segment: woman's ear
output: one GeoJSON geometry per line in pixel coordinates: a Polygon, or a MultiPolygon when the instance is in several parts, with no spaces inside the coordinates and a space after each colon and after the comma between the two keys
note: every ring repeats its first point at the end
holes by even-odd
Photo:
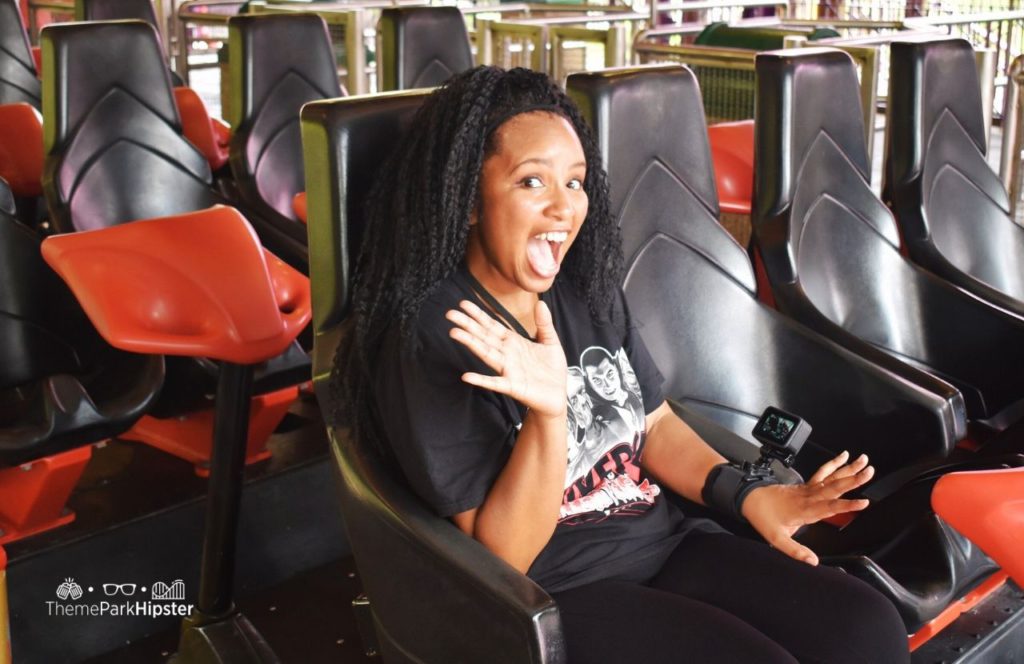
{"type": "Polygon", "coordinates": [[[470,228],[478,224],[479,218],[479,209],[480,205],[479,202],[473,206],[473,208],[470,213],[469,222],[470,228]]]}

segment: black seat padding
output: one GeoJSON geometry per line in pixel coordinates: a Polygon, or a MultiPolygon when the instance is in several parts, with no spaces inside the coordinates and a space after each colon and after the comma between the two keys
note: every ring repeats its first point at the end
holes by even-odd
{"type": "Polygon", "coordinates": [[[41,98],[40,83],[31,51],[29,39],[25,29],[17,0],[0,0],[0,104],[27,103],[38,109],[41,108],[41,98]]]}
{"type": "MultiPolygon", "coordinates": [[[[392,663],[465,662],[559,664],[566,661],[559,616],[553,600],[531,581],[436,514],[412,494],[398,472],[341,427],[328,425],[341,478],[340,492],[345,524],[371,608],[383,659],[392,663]]],[[[417,92],[309,103],[302,113],[309,218],[311,274],[315,332],[314,363],[315,385],[322,404],[331,404],[327,383],[348,310],[350,261],[358,252],[363,203],[374,174],[410,123],[425,94],[417,92]]]]}
{"type": "Polygon", "coordinates": [[[633,318],[665,379],[666,394],[673,403],[713,419],[748,439],[761,411],[771,404],[801,415],[815,427],[797,462],[805,477],[840,450],[868,453],[880,476],[898,478],[901,486],[841,533],[824,524],[810,529],[801,536],[826,557],[822,558],[870,581],[895,602],[910,630],[933,618],[960,592],[994,569],[994,565],[963,539],[942,529],[930,512],[927,490],[966,427],[962,399],[951,386],[924,374],[916,384],[875,365],[758,302],[754,274],[745,252],[718,223],[719,209],[701,99],[694,75],[686,68],[673,66],[572,74],[566,86],[595,128],[609,173],[611,201],[623,233],[627,272],[624,287],[633,318]],[[900,556],[922,546],[937,560],[914,558],[909,566],[900,556]],[[908,478],[900,476],[908,466],[915,470],[908,478]],[[894,510],[906,517],[892,519],[894,510]]]}
{"type": "Polygon", "coordinates": [[[986,138],[974,51],[966,40],[945,38],[938,40],[915,42],[894,42],[890,47],[890,85],[884,197],[894,212],[911,260],[987,301],[1024,316],[1024,230],[1009,215],[1009,200],[1003,185],[986,161],[986,138]]]}
{"type": "Polygon", "coordinates": [[[269,230],[277,236],[274,246],[287,247],[289,263],[307,271],[307,230],[293,212],[292,198],[305,189],[299,111],[309,101],[342,96],[329,33],[323,19],[315,15],[237,15],[229,20],[230,67],[233,96],[229,121],[234,128],[230,146],[230,164],[239,195],[245,204],[270,222],[269,230]]]}
{"type": "Polygon", "coordinates": [[[457,7],[390,7],[382,10],[378,28],[379,52],[378,59],[380,90],[396,90],[438,86],[453,75],[472,68],[474,63],[464,16],[457,7]]]}
{"type": "MultiPolygon", "coordinates": [[[[14,465],[98,441],[122,433],[147,411],[159,392],[164,374],[163,357],[126,353],[113,349],[99,337],[64,282],[45,264],[40,253],[41,237],[28,227],[15,220],[6,207],[0,211],[0,395],[0,466],[14,465]]],[[[9,189],[0,179],[0,194],[9,189]]]]}
{"type": "Polygon", "coordinates": [[[802,49],[757,55],[758,97],[756,121],[755,185],[752,221],[755,242],[780,309],[852,350],[913,379],[923,369],[955,385],[964,396],[968,417],[1001,430],[1024,412],[1024,362],[1024,320],[986,304],[912,264],[899,253],[900,237],[891,214],[870,188],[855,66],[847,54],[832,49],[802,49]]]}

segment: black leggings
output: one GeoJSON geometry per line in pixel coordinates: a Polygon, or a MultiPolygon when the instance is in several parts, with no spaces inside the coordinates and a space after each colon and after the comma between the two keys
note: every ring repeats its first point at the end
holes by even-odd
{"type": "Polygon", "coordinates": [[[602,581],[553,594],[559,607],[570,664],[591,664],[635,662],[639,664],[745,664],[893,664],[910,662],[906,630],[895,608],[886,598],[863,582],[840,571],[822,566],[814,567],[794,560],[761,543],[726,534],[692,533],[685,537],[655,578],[647,585],[617,581],[602,581]]]}

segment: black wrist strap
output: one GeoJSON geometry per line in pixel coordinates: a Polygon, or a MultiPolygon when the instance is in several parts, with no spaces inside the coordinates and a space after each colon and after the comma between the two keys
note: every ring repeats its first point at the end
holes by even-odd
{"type": "Polygon", "coordinates": [[[740,464],[722,463],[711,469],[701,493],[702,500],[707,506],[721,511],[740,521],[744,521],[741,510],[744,501],[751,491],[757,488],[780,483],[769,468],[748,463],[740,464]]]}

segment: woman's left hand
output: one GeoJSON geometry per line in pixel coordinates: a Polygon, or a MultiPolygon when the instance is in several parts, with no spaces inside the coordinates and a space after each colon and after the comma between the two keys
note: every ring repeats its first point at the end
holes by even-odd
{"type": "Polygon", "coordinates": [[[812,565],[818,564],[818,559],[814,552],[794,540],[792,536],[801,527],[841,513],[864,510],[870,502],[865,499],[843,499],[843,495],[867,483],[875,473],[865,454],[847,464],[849,454],[845,451],[821,467],[806,483],[798,485],[769,485],[752,490],[742,504],[741,510],[743,515],[771,546],[794,558],[812,565]]]}

